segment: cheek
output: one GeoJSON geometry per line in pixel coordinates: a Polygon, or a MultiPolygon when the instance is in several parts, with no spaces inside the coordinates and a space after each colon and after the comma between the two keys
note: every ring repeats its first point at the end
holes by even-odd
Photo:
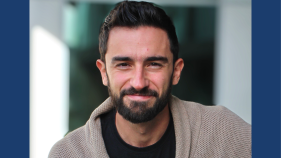
{"type": "Polygon", "coordinates": [[[167,75],[161,74],[154,74],[149,77],[150,79],[150,88],[153,89],[157,90],[160,94],[161,95],[163,91],[164,90],[166,89],[165,86],[166,88],[169,83],[169,77],[165,76],[167,75]]]}
{"type": "Polygon", "coordinates": [[[120,72],[113,72],[110,77],[110,84],[111,90],[112,88],[115,92],[116,91],[120,92],[126,84],[128,80],[128,75],[125,74],[120,72]]]}

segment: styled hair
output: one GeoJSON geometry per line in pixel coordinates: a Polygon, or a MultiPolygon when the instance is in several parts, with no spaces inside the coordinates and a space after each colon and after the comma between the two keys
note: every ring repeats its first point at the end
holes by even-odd
{"type": "Polygon", "coordinates": [[[170,49],[173,54],[173,62],[175,62],[178,58],[179,46],[175,28],[171,19],[166,15],[165,11],[151,3],[147,2],[143,2],[127,1],[127,0],[117,4],[113,10],[109,14],[105,19],[100,29],[99,38],[99,45],[100,57],[103,62],[105,62],[105,56],[107,49],[107,44],[110,30],[116,27],[123,27],[136,28],[140,26],[150,26],[162,29],[167,33],[169,39],[170,45],[170,49]]]}

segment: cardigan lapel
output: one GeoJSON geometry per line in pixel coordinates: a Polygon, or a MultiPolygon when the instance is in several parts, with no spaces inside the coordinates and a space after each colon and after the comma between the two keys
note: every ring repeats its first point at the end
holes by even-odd
{"type": "Polygon", "coordinates": [[[105,158],[109,158],[108,154],[107,153],[102,135],[102,132],[100,119],[99,117],[100,115],[109,111],[113,108],[113,105],[111,105],[111,98],[109,97],[98,107],[93,111],[89,120],[86,124],[86,128],[85,132],[87,140],[88,144],[89,143],[91,154],[92,157],[96,157],[101,158],[99,157],[105,158]]]}
{"type": "Polygon", "coordinates": [[[173,96],[171,96],[170,104],[170,108],[172,115],[174,123],[175,134],[176,140],[176,158],[188,158],[190,154],[191,142],[191,132],[189,120],[187,111],[186,110],[182,104],[181,100],[173,96]]]}

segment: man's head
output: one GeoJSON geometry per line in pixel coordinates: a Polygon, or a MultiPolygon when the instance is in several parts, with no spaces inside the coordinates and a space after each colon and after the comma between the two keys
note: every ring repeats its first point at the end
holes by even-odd
{"type": "Polygon", "coordinates": [[[115,27],[120,27],[137,28],[141,26],[150,26],[163,29],[167,33],[170,45],[170,49],[173,54],[173,59],[175,62],[178,58],[179,46],[175,28],[171,20],[161,8],[155,6],[154,4],[146,2],[125,1],[118,3],[105,19],[105,20],[100,29],[99,40],[99,49],[102,62],[105,61],[105,55],[107,51],[108,43],[108,39],[110,31],[115,27]]]}
{"type": "Polygon", "coordinates": [[[178,43],[173,24],[169,18],[162,9],[153,6],[152,4],[144,2],[129,2],[125,1],[118,4],[109,14],[101,28],[100,37],[100,46],[101,60],[97,60],[97,66],[101,72],[103,84],[108,86],[109,93],[118,112],[121,115],[126,119],[134,123],[146,122],[151,120],[166,107],[169,101],[169,96],[171,92],[171,86],[178,83],[181,71],[183,67],[183,60],[178,58],[178,43]]]}

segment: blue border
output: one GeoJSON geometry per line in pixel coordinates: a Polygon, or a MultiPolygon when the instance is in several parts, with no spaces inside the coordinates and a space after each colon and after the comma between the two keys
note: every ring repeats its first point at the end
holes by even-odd
{"type": "Polygon", "coordinates": [[[253,123],[252,122],[253,131],[252,135],[253,141],[253,157],[256,158],[258,157],[263,158],[267,157],[274,158],[280,157],[280,85],[280,15],[280,1],[278,0],[271,1],[257,0],[252,0],[252,93],[253,123]]]}
{"type": "Polygon", "coordinates": [[[17,1],[1,1],[0,18],[0,36],[1,34],[0,43],[1,48],[0,57],[0,98],[1,112],[0,116],[1,124],[1,157],[20,157],[22,158],[29,157],[29,1],[23,0],[17,1]]]}

